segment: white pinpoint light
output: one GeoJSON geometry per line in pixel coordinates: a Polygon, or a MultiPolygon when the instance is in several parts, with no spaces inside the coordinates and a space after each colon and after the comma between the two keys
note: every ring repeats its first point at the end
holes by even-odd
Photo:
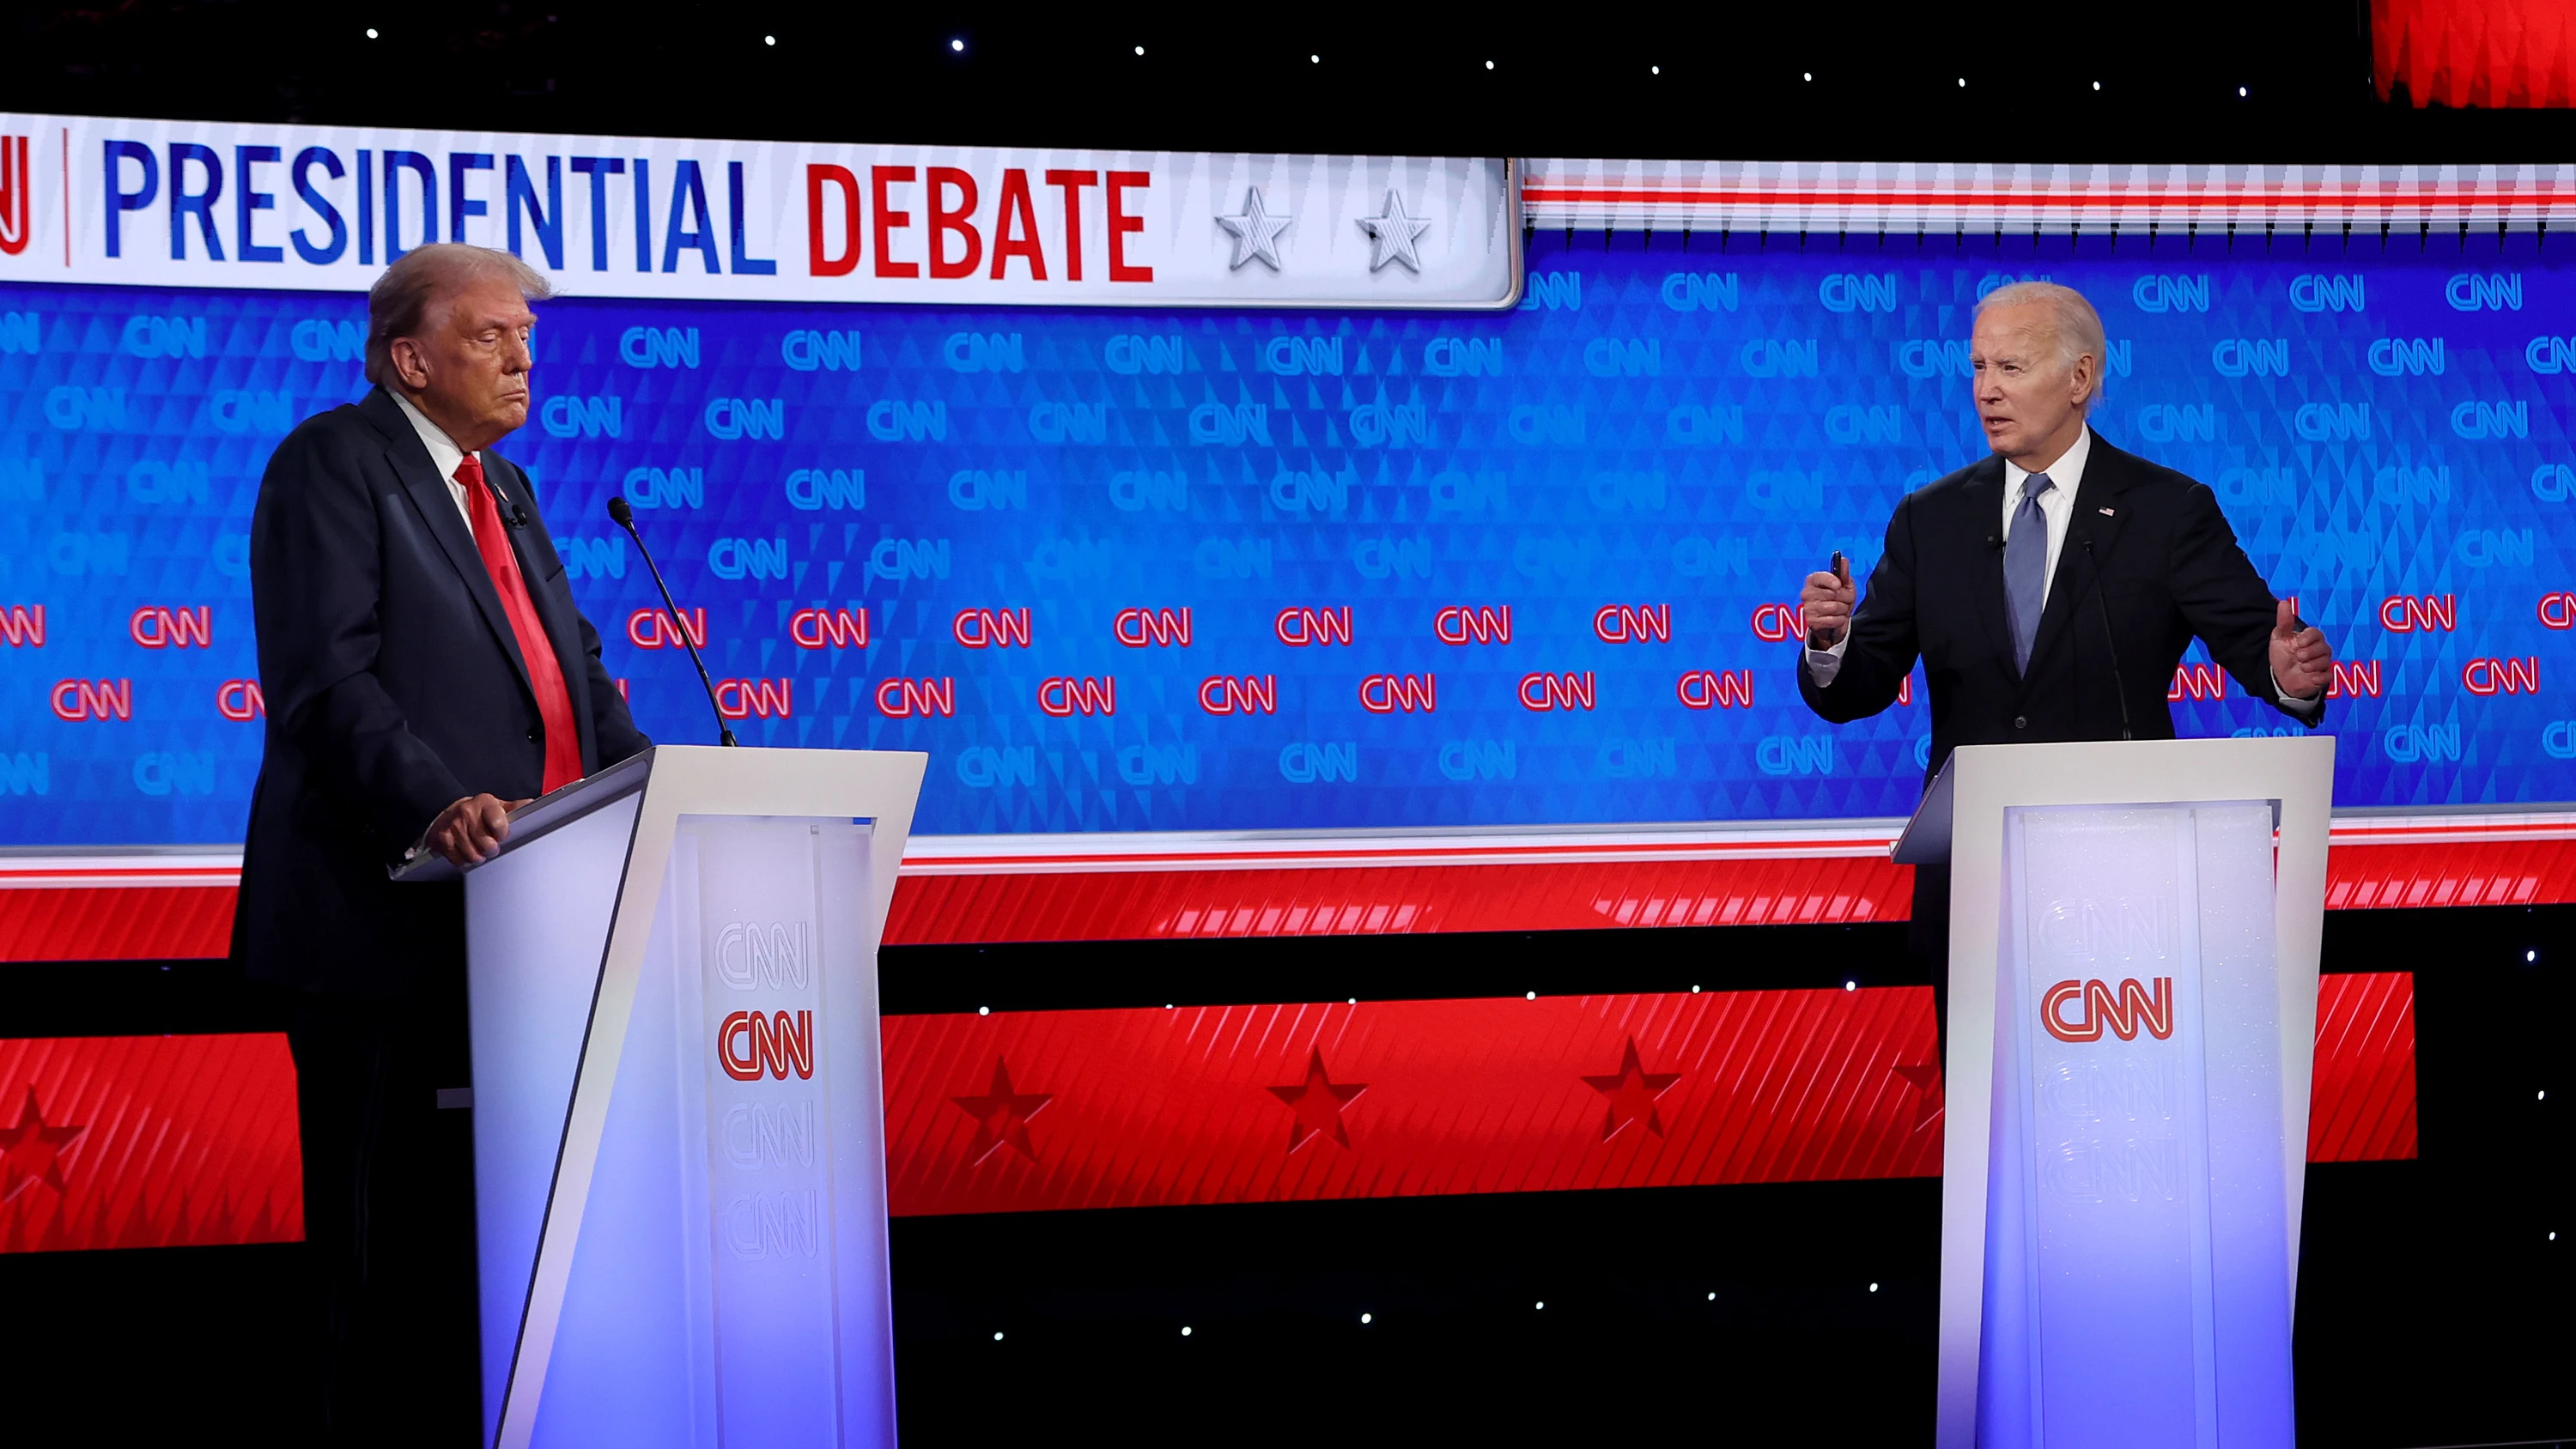
{"type": "Polygon", "coordinates": [[[774,47],[776,43],[774,35],[764,35],[764,45],[774,47]]]}
{"type": "Polygon", "coordinates": [[[950,43],[952,51],[962,53],[965,47],[964,43],[962,39],[952,39],[950,43]]]}
{"type": "Polygon", "coordinates": [[[1360,1321],[1364,1326],[1372,1322],[1372,1314],[1365,1312],[1360,1315],[1360,1321]]]}

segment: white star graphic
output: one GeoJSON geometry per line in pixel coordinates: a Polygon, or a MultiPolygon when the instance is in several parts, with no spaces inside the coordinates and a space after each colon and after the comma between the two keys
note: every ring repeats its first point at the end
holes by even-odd
{"type": "Polygon", "coordinates": [[[1371,272],[1375,272],[1391,261],[1400,262],[1418,275],[1422,269],[1414,242],[1431,223],[1406,214],[1399,194],[1391,188],[1387,195],[1383,216],[1359,218],[1359,224],[1372,240],[1371,272]]]}
{"type": "Polygon", "coordinates": [[[1272,216],[1267,212],[1260,191],[1256,188],[1250,188],[1244,213],[1232,216],[1220,215],[1213,218],[1233,236],[1235,243],[1230,270],[1238,269],[1257,258],[1276,273],[1282,266],[1276,246],[1277,237],[1293,222],[1288,215],[1272,216]]]}

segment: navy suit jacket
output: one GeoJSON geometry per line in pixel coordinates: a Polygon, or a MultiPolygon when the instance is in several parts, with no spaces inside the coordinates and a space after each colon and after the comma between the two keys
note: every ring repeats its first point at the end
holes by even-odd
{"type": "MultiPolygon", "coordinates": [[[[1916,490],[1898,503],[1852,624],[1839,672],[1829,688],[1816,685],[1801,649],[1798,676],[1802,695],[1817,715],[1839,724],[1889,708],[1918,656],[1925,666],[1932,726],[1927,781],[1958,745],[2117,740],[2122,727],[2121,698],[2135,739],[2169,739],[2175,732],[2166,696],[2179,660],[2195,634],[2247,694],[2279,706],[2268,659],[2276,604],[2205,484],[2111,446],[2096,431],[2026,672],[2016,668],[2006,605],[2001,532],[2005,463],[1995,454],[1916,490]]],[[[2323,723],[2322,702],[2307,724],[2323,723]]]]}
{"type": "MultiPolygon", "coordinates": [[[[462,962],[462,887],[393,883],[386,872],[450,802],[482,792],[512,800],[540,793],[545,751],[541,719],[519,647],[469,528],[414,428],[390,394],[378,387],[361,401],[306,420],[277,447],[261,483],[250,534],[250,571],[267,734],[248,830],[233,948],[253,978],[322,992],[389,999],[408,997],[430,972],[457,970],[462,962]]],[[[577,608],[525,473],[486,450],[487,479],[532,522],[509,531],[521,571],[565,677],[586,774],[648,748],[600,660],[600,638],[577,608]]]]}

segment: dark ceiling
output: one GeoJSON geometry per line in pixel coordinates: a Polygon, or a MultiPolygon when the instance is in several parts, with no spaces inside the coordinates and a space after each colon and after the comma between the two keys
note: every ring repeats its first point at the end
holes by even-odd
{"type": "Polygon", "coordinates": [[[1356,6],[1325,19],[1188,18],[1102,19],[1100,7],[1056,7],[1028,16],[996,10],[522,0],[386,4],[266,0],[130,0],[81,6],[17,4],[0,23],[0,93],[12,109],[158,117],[750,138],[1230,150],[2020,161],[2544,161],[2576,158],[2576,117],[2567,112],[2423,111],[2373,94],[2363,0],[2266,0],[2099,6],[2077,20],[2040,6],[1703,5],[1680,17],[1651,6],[1562,5],[1525,10],[1356,6]]]}

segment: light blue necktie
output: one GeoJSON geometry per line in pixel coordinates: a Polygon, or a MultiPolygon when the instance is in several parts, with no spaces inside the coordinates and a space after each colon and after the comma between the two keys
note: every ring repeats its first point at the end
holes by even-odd
{"type": "Polygon", "coordinates": [[[2048,542],[2047,522],[2038,500],[2055,485],[2046,473],[2032,473],[2026,479],[2021,503],[2014,514],[2004,560],[2007,601],[2014,636],[2017,672],[2026,673],[2040,619],[2045,595],[2048,542]]]}

